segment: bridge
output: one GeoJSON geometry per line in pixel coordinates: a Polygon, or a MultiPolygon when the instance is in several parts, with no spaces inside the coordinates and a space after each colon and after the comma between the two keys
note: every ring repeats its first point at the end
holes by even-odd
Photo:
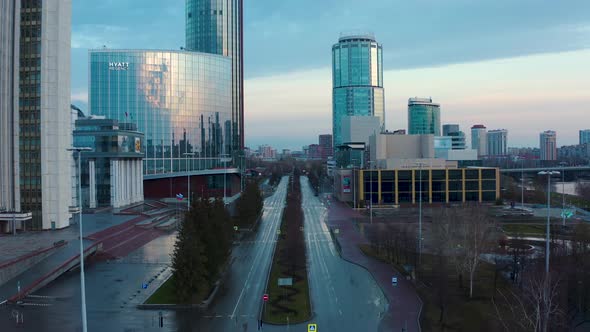
{"type": "Polygon", "coordinates": [[[535,172],[535,173],[543,171],[556,171],[560,172],[562,171],[566,172],[571,171],[590,171],[590,165],[583,165],[579,166],[575,166],[557,167],[547,167],[525,168],[518,168],[504,169],[500,169],[500,173],[523,173],[521,172],[528,173],[535,172]]]}

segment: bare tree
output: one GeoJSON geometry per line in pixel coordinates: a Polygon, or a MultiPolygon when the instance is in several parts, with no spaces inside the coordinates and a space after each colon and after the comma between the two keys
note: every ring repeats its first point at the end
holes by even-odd
{"type": "Polygon", "coordinates": [[[475,276],[480,260],[480,255],[491,248],[494,242],[493,234],[495,229],[493,219],[489,217],[487,209],[482,206],[475,205],[458,208],[451,208],[443,210],[439,215],[435,224],[436,234],[445,245],[445,252],[455,267],[459,277],[460,284],[462,285],[462,277],[463,273],[467,274],[469,278],[469,297],[473,298],[473,288],[475,276]]]}
{"type": "Polygon", "coordinates": [[[558,318],[563,315],[563,311],[560,309],[558,300],[560,287],[560,282],[554,276],[537,271],[530,271],[524,279],[522,290],[497,291],[500,295],[500,301],[492,299],[496,312],[498,318],[506,331],[515,331],[512,327],[514,324],[524,331],[547,332],[558,324],[553,321],[558,321],[558,318]]]}
{"type": "Polygon", "coordinates": [[[576,186],[576,190],[577,194],[587,200],[590,200],[590,183],[586,182],[578,182],[576,186]]]}

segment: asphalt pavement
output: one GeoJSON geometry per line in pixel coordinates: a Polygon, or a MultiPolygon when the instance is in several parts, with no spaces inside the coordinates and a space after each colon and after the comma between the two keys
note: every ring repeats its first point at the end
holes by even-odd
{"type": "MultiPolygon", "coordinates": [[[[307,247],[308,263],[308,273],[310,281],[312,304],[314,316],[310,322],[317,324],[318,331],[348,331],[352,332],[361,331],[365,332],[377,331],[381,319],[387,307],[387,300],[378,285],[368,271],[341,258],[332,241],[326,222],[328,216],[327,210],[317,197],[313,193],[306,177],[301,177],[301,185],[303,197],[302,203],[305,219],[304,229],[307,247]]],[[[295,327],[292,331],[306,331],[306,323],[305,326],[295,327]]]]}
{"type": "MultiPolygon", "coordinates": [[[[252,239],[244,239],[232,252],[232,261],[228,276],[217,297],[207,312],[189,311],[177,313],[179,331],[257,331],[260,312],[268,273],[270,266],[285,203],[288,178],[283,176],[274,194],[264,200],[264,208],[262,218],[257,232],[252,239]]],[[[283,331],[283,328],[266,325],[262,327],[264,331],[283,331]]]]}

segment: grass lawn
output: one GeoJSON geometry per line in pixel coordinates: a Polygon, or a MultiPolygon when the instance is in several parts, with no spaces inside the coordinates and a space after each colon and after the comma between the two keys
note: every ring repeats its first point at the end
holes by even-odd
{"type": "MultiPolygon", "coordinates": [[[[309,289],[306,270],[299,271],[300,275],[303,279],[297,282],[294,282],[292,287],[278,286],[278,278],[293,277],[287,274],[288,267],[279,265],[277,261],[279,256],[277,253],[282,249],[286,247],[286,240],[281,236],[276,246],[266,292],[269,296],[270,300],[265,305],[263,313],[263,321],[268,323],[277,324],[287,324],[287,316],[290,324],[305,322],[311,318],[311,308],[309,294],[309,289]],[[284,296],[285,293],[294,293],[298,292],[290,297],[291,302],[281,299],[277,304],[297,311],[297,314],[288,314],[274,310],[270,303],[284,296]]],[[[281,225],[281,233],[286,231],[284,225],[281,225]]]]}
{"type": "Polygon", "coordinates": [[[177,304],[175,292],[174,278],[170,277],[167,281],[162,284],[159,289],[150,296],[144,304],[177,304]]]}
{"type": "Polygon", "coordinates": [[[521,235],[544,235],[546,231],[546,226],[542,225],[534,225],[512,224],[505,224],[501,227],[507,234],[512,236],[521,235]]]}
{"type": "MultiPolygon", "coordinates": [[[[495,316],[495,308],[491,300],[494,290],[494,282],[495,266],[484,262],[480,263],[474,283],[474,298],[469,299],[468,276],[463,277],[463,287],[460,287],[458,276],[449,262],[446,271],[441,271],[433,265],[436,256],[422,253],[422,264],[418,271],[417,291],[424,304],[421,317],[421,326],[423,331],[502,331],[495,316]],[[434,285],[444,279],[444,293],[439,293],[434,285]],[[440,298],[444,298],[444,314],[441,322],[440,298]]],[[[361,246],[360,248],[365,254],[393,265],[399,270],[401,265],[388,262],[386,258],[373,252],[369,246],[361,246]]],[[[501,290],[511,286],[500,275],[497,280],[497,287],[501,290]]]]}

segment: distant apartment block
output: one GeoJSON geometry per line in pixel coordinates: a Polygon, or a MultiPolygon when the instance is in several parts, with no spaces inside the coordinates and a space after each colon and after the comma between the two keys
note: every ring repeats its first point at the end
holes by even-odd
{"type": "Polygon", "coordinates": [[[549,130],[544,132],[540,133],[540,160],[557,160],[557,151],[556,132],[549,130]]]}
{"type": "Polygon", "coordinates": [[[322,134],[324,135],[319,135],[318,141],[321,149],[321,159],[326,160],[330,157],[334,156],[333,155],[332,136],[331,134],[322,134]]]}
{"type": "Polygon", "coordinates": [[[485,126],[480,124],[478,124],[471,127],[471,143],[472,149],[477,150],[479,157],[487,155],[487,130],[485,126]]]}
{"type": "Polygon", "coordinates": [[[505,129],[500,129],[496,130],[491,130],[487,132],[487,156],[502,156],[507,155],[507,147],[508,131],[505,129]]]}

